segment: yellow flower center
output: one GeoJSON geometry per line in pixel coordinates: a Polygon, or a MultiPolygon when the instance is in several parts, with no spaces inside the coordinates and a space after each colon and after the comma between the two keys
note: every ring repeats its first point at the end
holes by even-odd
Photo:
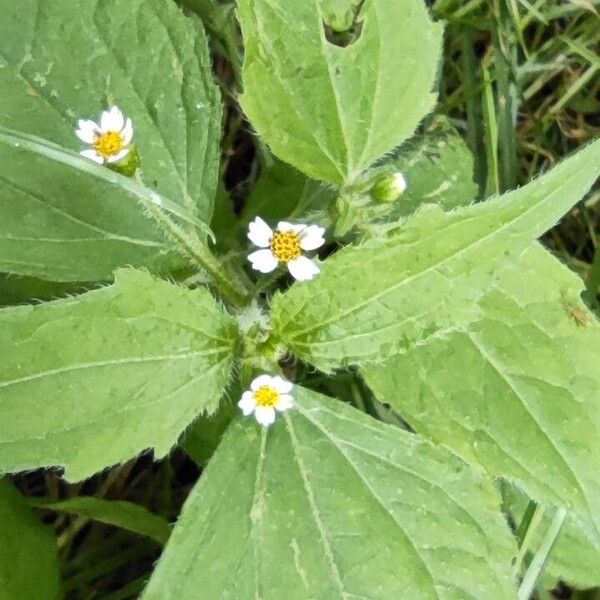
{"type": "Polygon", "coordinates": [[[93,145],[97,152],[102,156],[106,158],[114,155],[121,151],[124,147],[124,141],[122,135],[117,132],[109,131],[96,137],[93,145]]]}
{"type": "Polygon", "coordinates": [[[262,386],[253,393],[255,399],[258,406],[267,407],[273,407],[276,405],[279,398],[279,392],[273,388],[269,386],[262,386]]]}
{"type": "Polygon", "coordinates": [[[276,258],[281,262],[286,263],[295,258],[301,255],[300,237],[298,233],[292,232],[282,232],[276,231],[273,236],[271,242],[271,249],[276,258]]]}

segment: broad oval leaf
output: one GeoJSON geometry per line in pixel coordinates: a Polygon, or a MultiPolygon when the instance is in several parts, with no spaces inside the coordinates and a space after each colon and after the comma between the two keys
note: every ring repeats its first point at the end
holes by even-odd
{"type": "Polygon", "coordinates": [[[0,600],[34,599],[39,600],[58,600],[62,597],[58,563],[57,543],[52,531],[38,520],[17,490],[8,479],[1,479],[0,484],[0,565],[0,600]]]}
{"type": "Polygon", "coordinates": [[[73,298],[35,306],[7,308],[0,311],[0,468],[4,472],[59,465],[65,466],[65,476],[70,480],[80,480],[104,468],[123,461],[152,446],[159,458],[169,451],[181,432],[200,412],[213,412],[229,380],[234,348],[238,340],[235,325],[205,289],[189,290],[153,278],[140,270],[117,271],[115,285],[73,298]]]}
{"type": "MultiPolygon", "coordinates": [[[[219,90],[213,80],[206,37],[199,22],[186,18],[175,3],[161,0],[21,0],[0,0],[0,125],[44,138],[69,149],[77,150],[82,146],[74,134],[77,118],[95,119],[111,104],[117,104],[134,123],[134,141],[142,160],[142,178],[145,184],[178,203],[206,223],[210,220],[217,180],[221,113],[219,90]]],[[[62,197],[71,194],[67,179],[62,197]]]]}
{"type": "Polygon", "coordinates": [[[484,598],[491,600],[515,598],[510,563],[514,549],[512,537],[500,512],[498,495],[493,485],[452,455],[425,442],[417,436],[380,423],[347,406],[309,390],[296,388],[297,406],[267,431],[251,420],[238,420],[231,426],[196,488],[191,493],[142,600],[196,600],[200,589],[203,600],[223,599],[304,600],[308,598],[389,600],[393,598],[435,599],[484,598]]]}
{"type": "MultiPolygon", "coordinates": [[[[363,4],[356,19],[361,30],[358,39],[346,47],[337,46],[327,41],[325,20],[342,13],[339,1],[333,11],[320,0],[293,2],[286,0],[239,0],[238,13],[245,42],[244,93],[240,100],[243,108],[258,132],[278,156],[313,178],[339,183],[350,182],[375,161],[412,135],[419,122],[432,108],[436,99],[433,89],[441,50],[442,25],[431,21],[423,0],[373,0],[363,4]]],[[[346,0],[347,9],[359,3],[346,0]]]]}
{"type": "Polygon", "coordinates": [[[31,276],[53,281],[92,281],[112,278],[113,271],[120,266],[144,266],[157,273],[167,272],[188,265],[183,258],[173,253],[170,242],[144,211],[144,203],[162,204],[164,200],[150,189],[79,156],[42,140],[0,129],[0,271],[31,276]]]}
{"type": "Polygon", "coordinates": [[[600,482],[598,478],[600,414],[600,325],[579,298],[584,286],[580,279],[536,244],[525,253],[514,267],[502,273],[494,286],[481,301],[482,317],[462,331],[421,345],[378,366],[373,365],[361,370],[368,384],[382,402],[388,403],[417,431],[446,446],[469,462],[481,465],[493,475],[511,480],[539,502],[567,505],[591,516],[600,532],[600,482]]]}
{"type": "Polygon", "coordinates": [[[294,285],[288,292],[275,296],[272,310],[274,335],[300,357],[326,371],[345,365],[380,361],[431,336],[438,336],[477,318],[479,311],[476,302],[491,282],[494,272],[549,228],[586,193],[600,169],[600,141],[585,148],[530,184],[493,200],[445,213],[438,207],[429,207],[416,214],[387,239],[376,239],[342,250],[324,263],[320,277],[308,283],[294,285]]]}

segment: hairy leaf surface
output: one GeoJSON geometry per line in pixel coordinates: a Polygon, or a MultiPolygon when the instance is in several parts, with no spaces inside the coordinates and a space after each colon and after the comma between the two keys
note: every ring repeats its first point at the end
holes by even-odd
{"type": "Polygon", "coordinates": [[[2,479],[0,485],[0,600],[23,600],[27,599],[44,600],[57,600],[61,597],[56,540],[51,530],[39,521],[25,502],[16,488],[6,479],[2,479]]]}
{"type": "MultiPolygon", "coordinates": [[[[218,168],[221,111],[219,90],[213,81],[206,38],[200,26],[185,17],[175,3],[161,0],[19,0],[0,0],[0,125],[41,137],[75,151],[82,146],[74,134],[77,118],[95,119],[111,104],[117,104],[134,123],[134,140],[142,161],[142,177],[145,184],[184,206],[203,221],[209,221],[212,211],[218,168]]],[[[62,199],[71,193],[69,180],[65,180],[62,199]]]]}
{"type": "Polygon", "coordinates": [[[147,448],[153,447],[158,458],[168,452],[183,429],[201,412],[214,410],[229,378],[236,333],[234,324],[204,289],[189,291],[134,270],[117,271],[115,285],[76,297],[33,307],[6,308],[0,311],[0,411],[0,471],[16,471],[62,464],[68,480],[80,480],[102,469],[130,458],[147,448]]]}
{"type": "Polygon", "coordinates": [[[398,156],[388,162],[404,174],[407,184],[407,188],[398,201],[394,203],[397,210],[393,213],[399,216],[412,213],[422,204],[436,204],[447,210],[471,204],[477,195],[477,187],[473,180],[473,159],[469,149],[464,141],[454,128],[444,121],[438,121],[421,135],[410,140],[398,150],[398,156]]]}
{"type": "MultiPolygon", "coordinates": [[[[441,48],[442,24],[431,22],[424,3],[420,0],[373,0],[364,4],[357,18],[362,27],[359,38],[347,47],[336,46],[327,39],[324,20],[332,21],[332,14],[341,16],[340,1],[333,9],[319,0],[292,2],[285,0],[240,0],[237,5],[245,43],[244,90],[241,103],[252,124],[279,157],[314,178],[340,183],[353,181],[368,166],[412,135],[418,123],[432,108],[436,99],[433,90],[441,48]]],[[[356,3],[349,0],[345,3],[349,9],[356,3]]]]}
{"type": "Polygon", "coordinates": [[[111,278],[114,270],[121,266],[144,266],[155,272],[166,272],[186,265],[185,260],[170,250],[171,244],[144,211],[143,202],[163,203],[163,199],[150,189],[79,156],[39,139],[15,134],[6,130],[0,130],[0,271],[36,277],[53,281],[91,281],[111,278]]]}
{"type": "Polygon", "coordinates": [[[537,244],[524,253],[517,265],[501,274],[497,283],[481,301],[482,317],[463,331],[452,334],[445,339],[433,340],[387,362],[382,366],[371,366],[362,370],[368,384],[380,400],[391,405],[415,430],[450,448],[466,460],[483,465],[491,474],[513,480],[535,500],[568,505],[592,515],[600,531],[600,483],[597,469],[600,458],[600,371],[597,364],[600,353],[600,325],[579,299],[583,286],[582,281],[537,244]]]}
{"type": "Polygon", "coordinates": [[[476,301],[490,284],[495,271],[550,227],[587,192],[600,168],[600,141],[590,145],[528,185],[498,198],[448,213],[433,207],[420,211],[387,239],[376,239],[342,250],[324,263],[321,275],[311,282],[293,286],[287,293],[276,295],[273,302],[273,333],[299,356],[326,371],[343,365],[380,361],[429,337],[440,335],[478,317],[476,301]]]}
{"type": "Polygon", "coordinates": [[[305,600],[309,598],[389,600],[393,598],[435,599],[481,598],[494,599],[514,598],[509,565],[514,550],[510,533],[499,511],[499,498],[494,486],[453,456],[412,435],[380,423],[351,408],[306,389],[296,388],[297,406],[267,431],[251,420],[238,420],[231,426],[197,487],[192,492],[142,600],[196,600],[200,589],[204,600],[223,599],[305,600]]]}

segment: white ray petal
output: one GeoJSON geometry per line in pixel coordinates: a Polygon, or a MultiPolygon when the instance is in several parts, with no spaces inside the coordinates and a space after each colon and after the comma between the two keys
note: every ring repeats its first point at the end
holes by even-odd
{"type": "Polygon", "coordinates": [[[300,245],[302,249],[307,251],[314,250],[322,246],[325,242],[323,235],[326,230],[322,227],[314,225],[309,225],[302,233],[300,241],[300,245]]]}
{"type": "Polygon", "coordinates": [[[292,395],[282,394],[279,398],[277,403],[275,407],[277,411],[282,412],[288,410],[292,408],[294,403],[292,395]]]}
{"type": "Polygon", "coordinates": [[[273,378],[269,375],[264,374],[257,377],[251,382],[250,387],[251,391],[255,391],[264,386],[272,386],[273,378]]]}
{"type": "Polygon", "coordinates": [[[121,133],[123,138],[123,142],[126,146],[132,141],[133,135],[133,127],[131,119],[127,118],[123,129],[121,133]]]}
{"type": "Polygon", "coordinates": [[[261,248],[266,248],[270,245],[273,234],[273,232],[266,222],[259,217],[257,217],[249,224],[248,233],[248,237],[253,244],[261,248]]]}
{"type": "Polygon", "coordinates": [[[130,150],[130,148],[124,148],[121,150],[116,154],[110,156],[106,159],[108,163],[115,163],[121,160],[126,157],[130,150]]]}
{"type": "Polygon", "coordinates": [[[75,132],[79,139],[86,143],[90,144],[94,142],[97,135],[99,131],[99,127],[94,121],[81,119],[77,122],[78,128],[75,132]]]}
{"type": "Polygon", "coordinates": [[[268,426],[272,424],[275,420],[275,409],[272,407],[257,406],[254,412],[256,420],[263,426],[268,426]]]}
{"type": "Polygon", "coordinates": [[[249,254],[248,259],[251,263],[252,268],[262,273],[269,273],[276,269],[278,265],[278,261],[270,249],[262,249],[249,254]]]}
{"type": "Polygon", "coordinates": [[[256,407],[256,401],[252,392],[247,391],[244,392],[240,401],[238,402],[238,406],[242,411],[245,416],[249,415],[253,412],[256,407]]]}
{"type": "Polygon", "coordinates": [[[103,134],[110,131],[119,132],[123,129],[125,122],[123,114],[118,107],[114,106],[108,111],[104,111],[102,114],[100,123],[103,134]]]}
{"type": "Polygon", "coordinates": [[[293,259],[287,263],[288,269],[292,276],[299,281],[307,281],[313,279],[320,271],[319,267],[316,266],[313,261],[304,256],[300,256],[294,259],[293,259]]]}
{"type": "Polygon", "coordinates": [[[286,394],[290,392],[293,388],[293,384],[279,376],[272,377],[272,381],[271,385],[281,394],[286,394]]]}
{"type": "Polygon", "coordinates": [[[299,233],[308,227],[304,224],[294,224],[284,221],[280,221],[277,225],[277,230],[281,232],[292,232],[299,233]]]}

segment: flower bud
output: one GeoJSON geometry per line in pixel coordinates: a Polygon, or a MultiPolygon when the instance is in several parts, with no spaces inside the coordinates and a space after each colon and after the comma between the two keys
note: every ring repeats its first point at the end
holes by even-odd
{"type": "Polygon", "coordinates": [[[407,184],[403,174],[399,171],[395,173],[387,176],[374,185],[371,191],[372,198],[379,202],[385,203],[394,202],[403,194],[407,187],[407,184]]]}

